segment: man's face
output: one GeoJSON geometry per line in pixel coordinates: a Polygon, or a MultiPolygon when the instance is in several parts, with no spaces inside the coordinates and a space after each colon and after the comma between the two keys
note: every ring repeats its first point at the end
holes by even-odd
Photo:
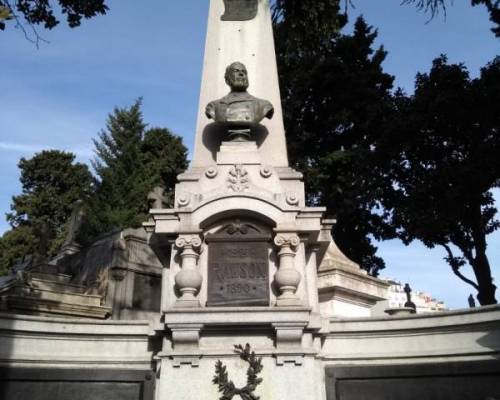
{"type": "Polygon", "coordinates": [[[236,63],[231,66],[228,71],[227,77],[227,81],[228,85],[233,89],[231,90],[240,91],[245,91],[249,85],[248,80],[248,76],[247,71],[244,65],[236,63]]]}

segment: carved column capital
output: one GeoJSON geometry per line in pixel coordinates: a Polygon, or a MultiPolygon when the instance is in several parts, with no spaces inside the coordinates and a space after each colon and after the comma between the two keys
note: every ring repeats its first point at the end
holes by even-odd
{"type": "Polygon", "coordinates": [[[295,234],[280,234],[282,233],[275,235],[274,241],[275,245],[282,249],[283,251],[283,249],[288,247],[290,249],[295,252],[300,243],[300,241],[299,237],[295,234]]]}
{"type": "Polygon", "coordinates": [[[198,235],[193,235],[189,234],[187,235],[180,235],[175,241],[175,245],[177,249],[181,250],[185,250],[189,248],[194,250],[198,252],[201,250],[202,240],[200,236],[198,235]]]}

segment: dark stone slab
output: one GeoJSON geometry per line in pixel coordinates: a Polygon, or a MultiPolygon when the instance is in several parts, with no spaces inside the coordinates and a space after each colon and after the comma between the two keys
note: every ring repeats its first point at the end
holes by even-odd
{"type": "Polygon", "coordinates": [[[225,13],[221,17],[221,21],[245,21],[254,19],[256,17],[258,9],[258,0],[224,0],[225,9],[225,13]]]}
{"type": "Polygon", "coordinates": [[[26,399],[33,400],[153,400],[154,388],[154,377],[152,371],[107,370],[92,370],[86,369],[78,370],[25,368],[0,368],[0,400],[22,400],[26,399]]]}
{"type": "Polygon", "coordinates": [[[268,237],[256,235],[247,235],[239,237],[227,237],[223,235],[215,235],[208,239],[208,293],[207,306],[269,306],[269,284],[268,237]]]}
{"type": "Polygon", "coordinates": [[[500,361],[483,361],[481,362],[445,363],[427,364],[403,366],[399,365],[383,366],[349,367],[326,367],[326,387],[328,400],[422,400],[489,400],[500,399],[500,361]]]}
{"type": "Polygon", "coordinates": [[[160,311],[161,287],[161,277],[151,275],[141,274],[136,272],[134,276],[133,308],[136,310],[153,311],[160,311]]]}

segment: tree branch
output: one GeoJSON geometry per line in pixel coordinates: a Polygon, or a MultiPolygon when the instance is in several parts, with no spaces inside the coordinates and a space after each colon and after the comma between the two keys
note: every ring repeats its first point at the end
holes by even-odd
{"type": "Polygon", "coordinates": [[[15,21],[14,27],[21,30],[24,35],[26,40],[34,44],[38,50],[41,42],[48,43],[50,42],[40,36],[38,32],[32,23],[28,22],[28,27],[33,31],[33,36],[29,34],[24,23],[19,15],[14,12],[14,7],[10,4],[10,0],[3,0],[4,2],[10,10],[12,16],[15,21]]]}
{"type": "Polygon", "coordinates": [[[461,265],[459,263],[453,253],[450,247],[446,244],[440,244],[444,247],[448,255],[447,260],[451,267],[454,274],[461,279],[461,280],[475,288],[478,292],[479,290],[479,286],[473,281],[464,276],[459,270],[461,265]]]}
{"type": "Polygon", "coordinates": [[[438,15],[440,10],[442,10],[445,18],[447,13],[446,6],[446,0],[402,0],[401,5],[410,4],[416,4],[417,10],[423,10],[425,13],[430,12],[432,20],[436,15],[438,15]]]}

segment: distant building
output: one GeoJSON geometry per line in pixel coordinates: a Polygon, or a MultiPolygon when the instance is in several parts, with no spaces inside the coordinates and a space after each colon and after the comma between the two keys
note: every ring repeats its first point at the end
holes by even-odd
{"type": "MultiPolygon", "coordinates": [[[[411,300],[416,306],[416,313],[431,313],[445,311],[449,309],[444,302],[436,300],[430,293],[416,290],[414,290],[411,295],[411,300]]],[[[404,290],[404,285],[400,282],[390,279],[382,279],[391,284],[388,290],[387,308],[398,308],[403,307],[407,300],[404,290]]]]}

